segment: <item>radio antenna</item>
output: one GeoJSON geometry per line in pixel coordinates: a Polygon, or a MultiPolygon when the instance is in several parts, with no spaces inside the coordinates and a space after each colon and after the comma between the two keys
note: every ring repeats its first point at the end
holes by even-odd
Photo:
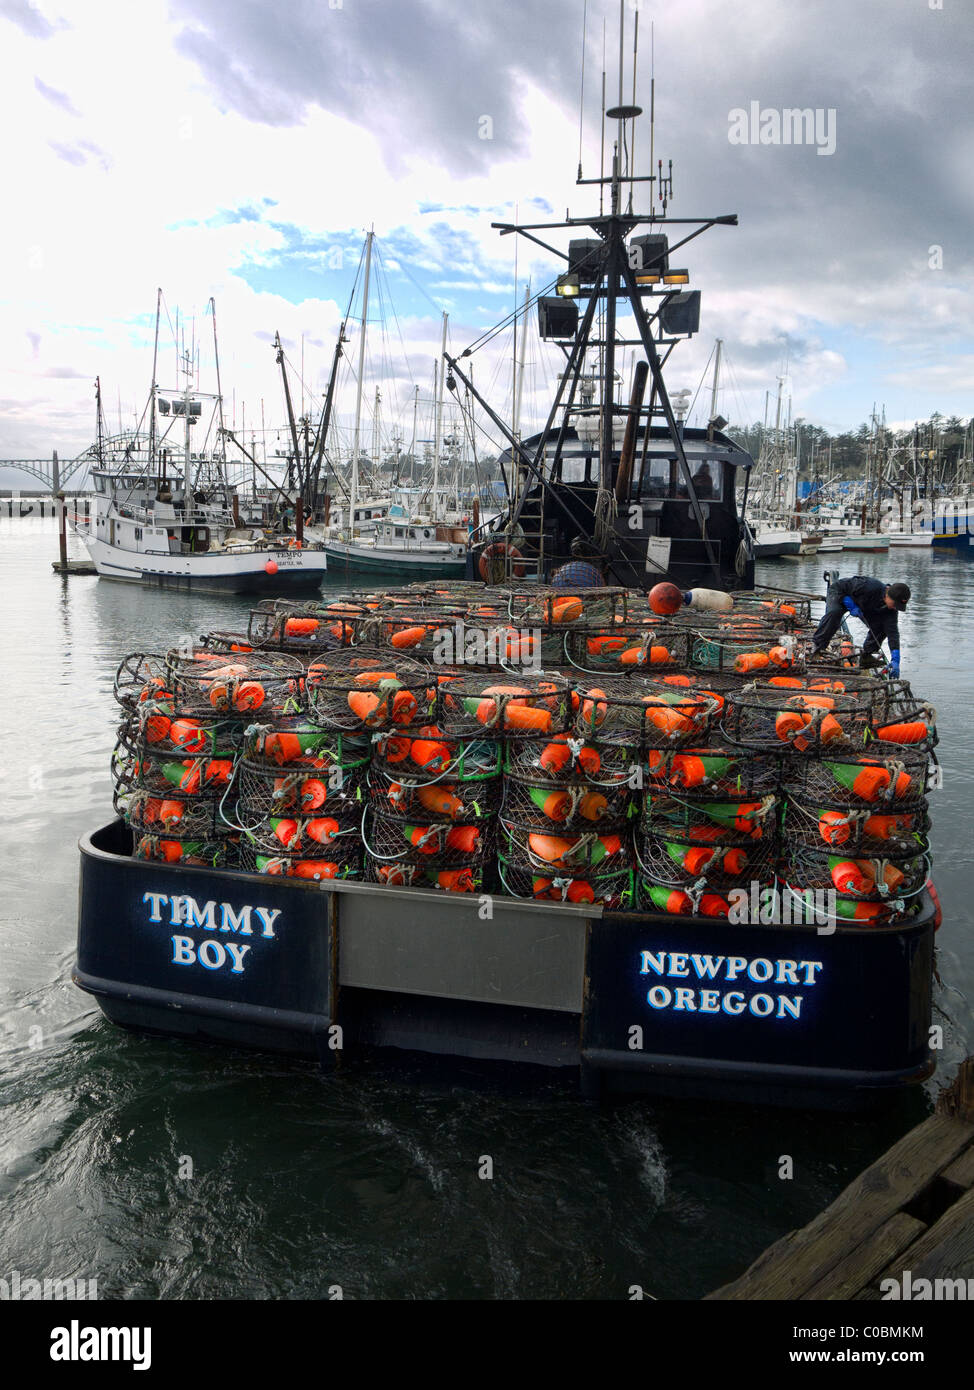
{"type": "Polygon", "coordinates": [[[600,218],[603,214],[604,208],[605,156],[605,123],[606,101],[606,25],[603,17],[602,34],[602,80],[601,103],[601,137],[600,160],[600,218]]]}
{"type": "MultiPolygon", "coordinates": [[[[650,41],[651,53],[650,115],[650,169],[652,174],[654,166],[654,134],[655,112],[655,56],[654,33],[654,22],[651,21],[651,37],[650,41]]],[[[655,182],[651,179],[651,213],[655,215],[655,201],[656,189],[655,182]]]]}
{"type": "MultiPolygon", "coordinates": [[[[633,55],[632,107],[636,108],[637,69],[638,53],[638,29],[639,13],[637,8],[634,22],[633,55]]],[[[633,119],[630,128],[630,189],[628,210],[631,214],[633,210],[633,180],[635,172],[635,147],[636,123],[633,119]]]]}
{"type": "Polygon", "coordinates": [[[579,133],[578,180],[582,180],[582,153],[583,131],[584,101],[585,65],[587,18],[587,0],[584,0],[583,11],[583,33],[581,71],[580,102],[579,133]]]}

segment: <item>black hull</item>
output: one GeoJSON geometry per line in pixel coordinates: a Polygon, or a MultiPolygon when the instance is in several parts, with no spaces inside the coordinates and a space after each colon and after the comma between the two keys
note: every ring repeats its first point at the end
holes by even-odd
{"type": "Polygon", "coordinates": [[[376,1046],[434,1055],[574,1069],[586,1094],[636,1091],[687,1097],[856,1108],[928,1077],[935,1066],[928,1048],[935,908],[927,898],[921,916],[907,925],[879,929],[844,925],[830,935],[795,926],[728,925],[726,921],[531,903],[495,896],[490,920],[481,920],[479,898],[348,882],[304,883],[278,878],[133,860],[128,830],[118,821],[82,839],[78,960],[74,979],[116,1024],[188,1038],[309,1057],[334,1067],[376,1046]],[[688,962],[726,961],[737,971],[732,989],[707,973],[687,976],[688,962]],[[767,968],[793,978],[789,986],[762,986],[767,968]],[[683,979],[683,1008],[661,1006],[663,994],[674,996],[683,979]],[[757,999],[780,1000],[770,1016],[757,999]],[[740,972],[752,960],[750,980],[740,972]]]}

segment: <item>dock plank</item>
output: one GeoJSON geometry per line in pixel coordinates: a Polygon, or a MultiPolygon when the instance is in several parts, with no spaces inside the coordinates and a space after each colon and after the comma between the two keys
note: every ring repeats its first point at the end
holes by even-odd
{"type": "Polygon", "coordinates": [[[962,1153],[944,1172],[942,1176],[947,1181],[962,1189],[974,1187],[974,1143],[962,1153]]]}
{"type": "Polygon", "coordinates": [[[893,1277],[901,1279],[904,1271],[908,1269],[913,1280],[924,1279],[974,1279],[974,1190],[968,1190],[932,1225],[919,1238],[893,1259],[875,1282],[879,1284],[883,1278],[893,1277]]]}
{"type": "Polygon", "coordinates": [[[834,1202],[805,1227],[782,1238],[761,1255],[750,1268],[736,1280],[705,1296],[709,1299],[801,1299],[919,1193],[974,1141],[974,1125],[937,1113],[901,1139],[846,1187],[834,1202]]]}
{"type": "Polygon", "coordinates": [[[859,1290],[873,1282],[905,1250],[909,1247],[928,1229],[923,1222],[902,1212],[897,1212],[815,1284],[802,1295],[802,1299],[847,1300],[859,1290]]]}

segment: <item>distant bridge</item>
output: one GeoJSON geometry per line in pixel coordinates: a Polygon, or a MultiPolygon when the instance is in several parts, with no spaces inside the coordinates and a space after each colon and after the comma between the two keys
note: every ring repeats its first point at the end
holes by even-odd
{"type": "MultiPolygon", "coordinates": [[[[106,438],[102,441],[100,457],[98,446],[92,444],[74,459],[61,461],[55,449],[51,458],[24,458],[16,459],[0,458],[0,467],[23,471],[52,493],[63,489],[72,477],[83,475],[90,466],[127,466],[133,471],[142,471],[146,466],[145,442],[137,436],[123,434],[106,438]]],[[[228,480],[239,485],[250,475],[249,465],[243,460],[226,460],[223,465],[228,480]]],[[[172,466],[181,470],[183,460],[177,455],[172,458],[172,466]]],[[[199,455],[193,454],[193,462],[201,462],[199,455]]]]}
{"type": "Polygon", "coordinates": [[[53,493],[64,488],[70,478],[86,468],[90,461],[90,449],[72,460],[59,461],[56,450],[49,459],[12,459],[0,458],[0,468],[8,468],[25,472],[53,493]]]}

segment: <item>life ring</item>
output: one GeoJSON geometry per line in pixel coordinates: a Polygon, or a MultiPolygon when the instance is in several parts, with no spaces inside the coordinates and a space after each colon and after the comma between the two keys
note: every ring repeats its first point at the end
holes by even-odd
{"type": "Polygon", "coordinates": [[[492,559],[504,560],[506,570],[506,558],[510,557],[512,574],[518,578],[524,577],[525,572],[524,557],[517,547],[504,541],[497,541],[487,546],[481,553],[478,563],[478,569],[481,579],[486,583],[499,582],[491,578],[491,574],[493,567],[490,563],[492,559]]]}

